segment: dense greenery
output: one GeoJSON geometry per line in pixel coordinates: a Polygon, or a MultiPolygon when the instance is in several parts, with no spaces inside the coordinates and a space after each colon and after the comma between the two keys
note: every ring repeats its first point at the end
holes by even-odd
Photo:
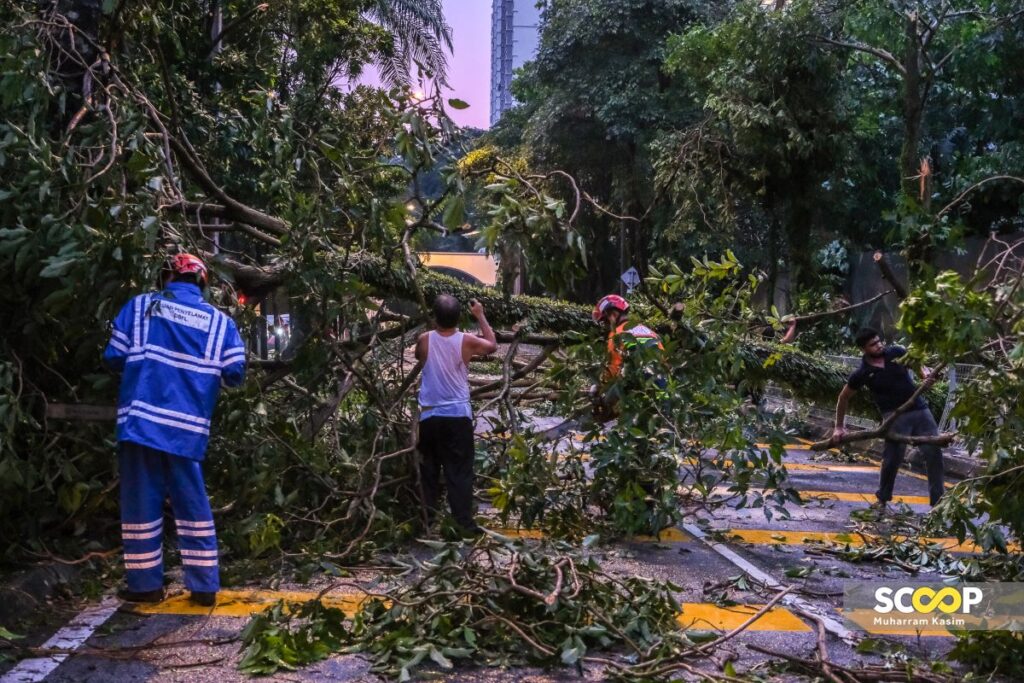
{"type": "MultiPolygon", "coordinates": [[[[415,375],[402,354],[427,322],[425,307],[440,292],[479,298],[513,352],[500,361],[503,378],[491,401],[510,440],[487,451],[486,489],[504,523],[541,526],[562,536],[654,534],[686,513],[722,504],[711,495],[729,490],[731,503],[779,514],[800,498],[787,484],[778,432],[767,450],[752,445],[776,427],[748,407],[747,395],[772,379],[809,402],[830,402],[844,382],[842,369],[800,349],[771,342],[785,324],[772,302],[806,313],[840,300],[851,254],[871,247],[903,252],[912,278],[898,324],[916,359],[941,367],[968,361],[984,369],[960,390],[954,416],[967,445],[990,463],[987,473],[947,497],[928,523],[1001,554],[1024,533],[1021,373],[1024,366],[1024,270],[1009,235],[1022,226],[1024,16],[1011,1],[865,0],[850,3],[665,0],[552,0],[546,4],[540,51],[514,84],[521,105],[485,136],[455,128],[434,85],[443,84],[448,30],[436,1],[392,0],[136,3],[63,0],[54,4],[6,3],[0,9],[0,467],[0,532],[7,562],[116,547],[116,477],[111,424],[50,419],[48,403],[114,404],[117,381],[98,364],[113,315],[131,295],[153,287],[164,256],[182,249],[205,255],[215,271],[208,297],[240,320],[254,355],[248,384],[220,400],[206,469],[230,582],[284,568],[301,577],[389,550],[422,531],[414,465],[415,375]],[[515,348],[528,342],[559,349],[543,377],[563,414],[579,414],[603,361],[603,338],[589,316],[590,300],[616,284],[621,258],[646,276],[632,314],[661,332],[664,350],[632,349],[624,376],[608,389],[621,395],[618,424],[588,437],[594,476],[586,477],[579,454],[561,459],[524,429],[511,380],[515,348]],[[482,244],[502,257],[504,291],[478,289],[420,269],[411,249],[478,226],[482,244]],[[944,269],[944,251],[994,232],[978,270],[959,275],[944,269]],[[255,358],[270,313],[291,315],[292,335],[265,359],[255,358]],[[344,86],[372,64],[394,89],[344,86]],[[511,282],[524,273],[535,296],[510,296],[511,282]],[[421,75],[427,78],[424,97],[411,94],[421,75]]],[[[448,610],[450,590],[467,595],[452,619],[419,620],[400,602],[373,601],[349,631],[339,614],[312,604],[293,618],[282,605],[247,629],[245,668],[255,673],[312,660],[358,641],[384,671],[400,675],[428,658],[439,665],[480,652],[490,661],[577,662],[591,650],[624,645],[665,658],[691,646],[670,626],[670,586],[601,584],[598,567],[565,546],[533,553],[503,542],[469,561],[445,545],[416,587],[390,597],[448,610]],[[544,603],[547,587],[573,565],[581,572],[579,596],[544,603]],[[494,610],[519,616],[538,645],[524,654],[522,634],[494,623],[494,610]]],[[[834,338],[801,330],[805,349],[836,348],[834,338]]],[[[966,640],[960,649],[972,662],[985,643],[966,640]]],[[[671,673],[648,659],[636,676],[671,673]]]]}
{"type": "MultiPolygon", "coordinates": [[[[583,225],[593,266],[578,278],[578,291],[597,296],[617,283],[619,250],[644,273],[653,254],[678,260],[731,247],[746,265],[764,270],[790,308],[808,289],[835,298],[847,271],[846,255],[870,248],[907,249],[915,264],[929,264],[937,249],[953,246],[957,237],[1020,230],[1022,185],[1011,181],[990,182],[947,212],[940,210],[972,184],[992,175],[1022,175],[1020,48],[1024,22],[1012,3],[926,0],[827,2],[754,2],[689,3],[676,0],[554,0],[548,6],[539,52],[513,85],[520,104],[485,139],[507,155],[521,157],[536,174],[562,169],[580,178],[619,213],[641,219],[624,221],[625,241],[620,244],[618,220],[606,215],[588,215],[583,225]],[[930,158],[928,176],[917,179],[923,157],[930,158]]],[[[564,185],[550,191],[568,198],[564,185]]]]}

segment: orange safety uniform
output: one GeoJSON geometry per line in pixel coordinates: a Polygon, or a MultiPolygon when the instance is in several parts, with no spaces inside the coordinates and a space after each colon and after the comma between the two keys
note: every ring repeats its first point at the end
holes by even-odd
{"type": "Polygon", "coordinates": [[[623,356],[620,335],[629,334],[640,342],[645,344],[650,340],[654,340],[658,348],[663,351],[664,347],[658,334],[643,324],[638,324],[628,329],[629,321],[625,321],[609,332],[607,343],[609,362],[605,372],[605,382],[616,378],[621,374],[623,363],[623,356]]]}

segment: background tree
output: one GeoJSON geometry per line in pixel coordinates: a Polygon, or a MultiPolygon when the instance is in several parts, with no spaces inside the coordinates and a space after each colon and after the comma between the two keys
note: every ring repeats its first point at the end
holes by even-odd
{"type": "MultiPolygon", "coordinates": [[[[662,128],[697,114],[692,98],[664,69],[664,41],[671,33],[684,30],[703,14],[702,6],[687,0],[557,0],[546,5],[538,54],[512,85],[520,106],[505,117],[490,139],[499,142],[511,157],[514,147],[522,145],[519,154],[533,171],[543,174],[556,170],[567,172],[614,213],[643,220],[625,220],[587,208],[579,218],[583,236],[592,251],[585,276],[570,290],[584,299],[618,286],[620,263],[646,271],[652,246],[665,212],[653,185],[650,145],[662,128]]],[[[564,187],[556,195],[568,200],[572,189],[564,187]]]]}
{"type": "Polygon", "coordinates": [[[664,252],[679,254],[679,250],[735,248],[769,273],[769,288],[774,292],[781,268],[788,271],[794,287],[804,287],[814,282],[813,255],[829,220],[824,187],[837,171],[842,137],[847,130],[835,60],[800,38],[817,23],[813,14],[798,8],[785,13],[766,11],[756,3],[743,3],[718,24],[697,27],[668,41],[667,71],[685,81],[704,105],[703,119],[668,135],[659,143],[658,180],[671,194],[676,210],[674,226],[663,235],[664,252]],[[673,239],[682,238],[673,249],[673,239]]]}
{"type": "Polygon", "coordinates": [[[409,86],[414,69],[427,79],[435,81],[442,86],[447,84],[447,53],[452,52],[452,31],[445,19],[441,0],[374,0],[367,10],[370,17],[388,31],[393,38],[392,46],[381,55],[380,72],[385,82],[392,86],[409,86]]]}
{"type": "Polygon", "coordinates": [[[901,0],[897,2],[869,0],[863,2],[819,5],[817,9],[826,23],[815,40],[851,53],[851,60],[870,60],[882,68],[886,74],[898,84],[902,130],[899,158],[900,186],[905,196],[926,203],[930,201],[930,188],[923,192],[921,161],[929,120],[933,118],[930,111],[937,96],[942,100],[940,91],[954,89],[955,73],[976,62],[980,51],[989,67],[994,66],[999,44],[1024,15],[1016,5],[1008,2],[980,3],[969,0],[901,0]]]}

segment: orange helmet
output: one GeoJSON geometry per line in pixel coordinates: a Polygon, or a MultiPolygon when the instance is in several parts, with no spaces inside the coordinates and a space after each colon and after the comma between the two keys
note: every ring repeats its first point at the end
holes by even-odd
{"type": "Polygon", "coordinates": [[[603,297],[598,301],[592,313],[592,317],[595,322],[599,322],[604,319],[608,312],[613,309],[625,312],[629,310],[629,304],[622,296],[611,294],[603,297]]]}
{"type": "Polygon", "coordinates": [[[207,282],[207,269],[202,260],[192,254],[184,253],[180,253],[170,258],[169,269],[173,274],[195,274],[201,286],[205,287],[207,282]]]}

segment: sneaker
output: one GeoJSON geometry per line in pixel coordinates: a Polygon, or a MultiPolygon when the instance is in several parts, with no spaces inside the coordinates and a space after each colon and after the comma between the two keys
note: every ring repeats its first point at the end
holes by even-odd
{"type": "Polygon", "coordinates": [[[217,592],[206,592],[192,591],[190,595],[190,601],[195,604],[205,607],[213,607],[216,603],[217,592]]]}
{"type": "Polygon", "coordinates": [[[131,591],[127,589],[118,590],[117,597],[124,602],[137,603],[158,603],[163,601],[164,597],[164,590],[162,588],[149,591],[131,591]]]}

